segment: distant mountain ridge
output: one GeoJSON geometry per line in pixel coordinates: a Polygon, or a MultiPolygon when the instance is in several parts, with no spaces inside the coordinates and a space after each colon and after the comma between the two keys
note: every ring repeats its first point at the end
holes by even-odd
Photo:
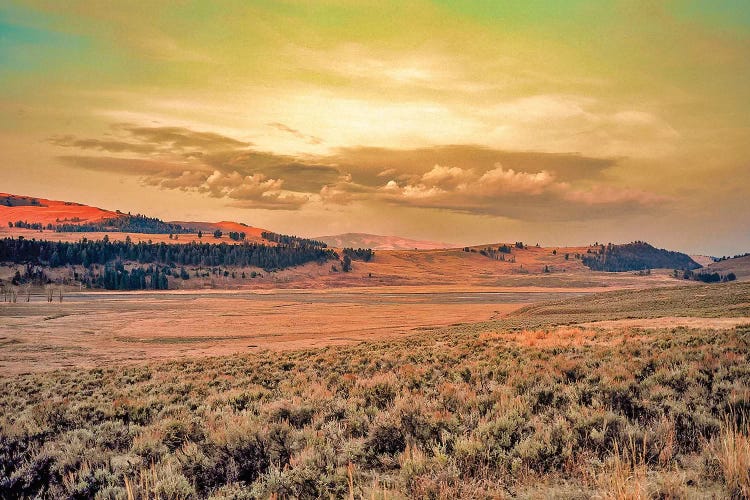
{"type": "Polygon", "coordinates": [[[320,236],[312,239],[324,242],[330,247],[339,248],[351,247],[352,248],[369,248],[375,250],[428,250],[452,248],[456,248],[460,246],[452,244],[441,242],[418,240],[396,236],[390,236],[376,235],[364,233],[345,233],[336,235],[320,236]]]}

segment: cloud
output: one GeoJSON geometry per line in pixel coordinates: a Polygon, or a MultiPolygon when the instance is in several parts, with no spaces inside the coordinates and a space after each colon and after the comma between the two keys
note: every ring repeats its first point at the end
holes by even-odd
{"type": "Polygon", "coordinates": [[[204,157],[203,161],[214,168],[223,171],[234,170],[247,175],[262,173],[270,177],[280,178],[284,179],[286,188],[293,191],[308,192],[317,191],[326,185],[337,181],[341,173],[339,169],[333,166],[324,164],[316,159],[306,159],[264,152],[252,151],[227,151],[217,154],[210,154],[204,157]]]}
{"type": "Polygon", "coordinates": [[[143,179],[144,183],[157,186],[166,189],[172,189],[191,190],[203,184],[206,179],[206,172],[185,170],[178,175],[174,176],[154,175],[148,176],[143,179]]]}
{"type": "Polygon", "coordinates": [[[236,171],[226,172],[208,170],[204,167],[189,168],[185,165],[149,160],[105,157],[73,156],[61,156],[61,160],[68,165],[95,171],[107,171],[121,174],[138,176],[143,184],[164,189],[174,189],[204,193],[212,197],[231,200],[231,205],[246,208],[258,208],[274,210],[297,210],[309,200],[309,195],[288,192],[283,189],[284,180],[269,178],[263,174],[243,175],[236,171]]]}
{"type": "Polygon", "coordinates": [[[121,130],[138,140],[144,143],[160,146],[171,151],[190,149],[199,149],[205,151],[211,151],[249,147],[251,143],[242,141],[219,134],[211,132],[196,131],[183,127],[177,127],[173,126],[151,127],[136,126],[131,124],[120,124],[113,127],[117,130],[121,130]]]}
{"type": "Polygon", "coordinates": [[[70,135],[53,136],[48,139],[48,142],[55,145],[65,147],[72,147],[87,150],[92,150],[113,153],[120,153],[129,152],[143,154],[155,153],[158,149],[153,144],[143,144],[112,140],[88,139],[79,139],[70,135]]]}
{"type": "Polygon", "coordinates": [[[541,147],[551,150],[585,151],[591,154],[655,158],[673,152],[680,135],[666,120],[649,111],[613,107],[594,98],[578,95],[538,94],[501,102],[478,111],[488,121],[495,123],[490,134],[501,143],[511,143],[520,148],[535,149],[541,147]]]}
{"type": "Polygon", "coordinates": [[[229,173],[223,173],[217,170],[207,177],[198,189],[208,192],[214,197],[219,198],[226,197],[234,199],[249,200],[255,199],[262,196],[267,192],[276,192],[280,191],[283,184],[283,180],[277,179],[268,179],[264,174],[256,174],[249,176],[243,176],[236,171],[229,173]]]}
{"type": "Polygon", "coordinates": [[[230,202],[228,206],[240,208],[272,210],[298,210],[309,201],[309,195],[298,194],[287,192],[266,192],[261,197],[252,199],[237,199],[230,202]]]}
{"type": "Polygon", "coordinates": [[[399,149],[372,147],[339,148],[326,158],[327,162],[351,173],[355,182],[366,185],[379,186],[383,184],[383,179],[405,179],[421,176],[438,165],[468,166],[480,174],[493,169],[498,163],[519,171],[545,171],[553,172],[562,178],[569,180],[585,179],[590,180],[600,179],[605,171],[617,165],[618,159],[586,156],[576,153],[558,153],[511,151],[470,144],[457,144],[408,149],[399,149]]]}
{"type": "Polygon", "coordinates": [[[249,150],[250,143],[209,132],[200,132],[181,127],[143,127],[127,124],[119,124],[112,127],[116,134],[124,135],[130,142],[113,139],[95,139],[60,136],[50,137],[49,142],[58,146],[80,150],[122,154],[138,154],[138,157],[79,155],[65,155],[59,157],[65,164],[84,169],[137,176],[144,185],[202,193],[217,198],[227,199],[234,206],[250,208],[296,210],[309,200],[308,190],[319,190],[326,182],[338,179],[340,173],[335,168],[295,163],[293,158],[249,150]]]}
{"type": "Polygon", "coordinates": [[[48,138],[48,142],[58,146],[112,153],[160,154],[169,153],[212,152],[226,150],[234,150],[248,148],[250,143],[212,132],[194,131],[184,127],[145,127],[124,123],[111,125],[108,139],[81,138],[71,135],[54,135],[48,138]]]}
{"type": "Polygon", "coordinates": [[[448,167],[437,164],[429,171],[421,176],[421,180],[426,183],[433,186],[446,187],[454,188],[465,183],[471,179],[474,174],[473,169],[465,170],[458,167],[448,167]]]}
{"type": "Polygon", "coordinates": [[[554,173],[544,170],[533,172],[518,171],[498,164],[494,168],[479,174],[472,168],[449,167],[436,165],[412,183],[400,183],[392,179],[377,189],[381,199],[392,204],[425,208],[434,208],[467,213],[502,216],[522,220],[571,220],[610,215],[614,212],[622,213],[647,211],[668,201],[668,198],[641,190],[598,183],[584,187],[558,180],[554,173]]]}
{"type": "Polygon", "coordinates": [[[544,190],[552,184],[554,180],[554,176],[546,171],[542,171],[534,173],[518,172],[512,169],[505,169],[499,164],[493,169],[486,172],[478,179],[477,183],[481,191],[489,195],[501,195],[505,193],[523,193],[535,195],[541,194],[544,190]]]}
{"type": "Polygon", "coordinates": [[[97,171],[109,172],[126,175],[171,178],[181,175],[188,167],[184,164],[168,161],[137,158],[123,158],[107,156],[94,156],[65,155],[57,157],[67,165],[88,170],[97,171]]]}
{"type": "Polygon", "coordinates": [[[310,144],[314,145],[318,145],[323,143],[322,139],[318,137],[310,135],[307,135],[296,129],[294,129],[282,123],[276,122],[272,122],[267,124],[269,126],[283,132],[286,132],[310,144]]]}
{"type": "Polygon", "coordinates": [[[605,185],[594,185],[587,189],[575,189],[566,184],[560,184],[560,188],[564,198],[569,201],[592,206],[602,205],[631,203],[646,206],[659,204],[668,201],[669,197],[663,196],[645,191],[631,188],[621,188],[605,185]]]}
{"type": "MultiPolygon", "coordinates": [[[[103,157],[90,154],[61,156],[64,163],[81,168],[136,176],[145,184],[163,189],[191,191],[226,200],[229,205],[247,208],[298,210],[312,201],[326,205],[346,205],[363,202],[446,210],[455,212],[507,217],[522,220],[584,220],[621,211],[631,213],[648,211],[669,201],[667,197],[612,182],[608,172],[619,163],[617,159],[589,157],[578,154],[507,151],[472,145],[454,145],[409,149],[369,148],[341,148],[327,155],[307,156],[282,155],[253,149],[249,143],[207,132],[197,132],[181,127],[140,127],[119,124],[115,130],[125,134],[128,140],[78,138],[71,136],[54,137],[49,140],[60,147],[111,154],[103,157]]],[[[649,116],[636,114],[619,118],[631,121],[649,121],[649,116]]]]}

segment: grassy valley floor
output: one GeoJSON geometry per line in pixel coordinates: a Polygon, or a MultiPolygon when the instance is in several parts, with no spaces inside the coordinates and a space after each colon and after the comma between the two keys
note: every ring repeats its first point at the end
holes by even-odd
{"type": "Polygon", "coordinates": [[[40,496],[59,498],[319,498],[485,498],[508,497],[533,498],[741,498],[749,495],[750,327],[741,320],[750,316],[750,284],[736,284],[614,292],[527,306],[498,319],[441,328],[401,338],[278,352],[263,350],[249,354],[89,369],[71,369],[4,377],[0,383],[0,497],[40,496]],[[650,323],[643,325],[595,322],[629,319],[684,318],[740,318],[738,322],[700,327],[650,323]]]}

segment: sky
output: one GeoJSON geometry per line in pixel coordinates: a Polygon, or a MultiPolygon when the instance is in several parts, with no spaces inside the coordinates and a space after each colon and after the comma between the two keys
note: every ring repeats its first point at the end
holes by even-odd
{"type": "Polygon", "coordinates": [[[173,220],[232,220],[305,237],[360,231],[461,244],[519,241],[551,246],[645,240],[662,247],[715,256],[750,252],[750,3],[745,0],[619,1],[496,0],[376,1],[22,1],[4,1],[0,13],[0,191],[78,202],[173,220]]]}

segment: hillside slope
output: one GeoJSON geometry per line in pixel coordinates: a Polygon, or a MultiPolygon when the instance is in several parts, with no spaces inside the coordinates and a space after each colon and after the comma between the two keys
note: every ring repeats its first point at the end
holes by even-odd
{"type": "Polygon", "coordinates": [[[52,224],[67,223],[72,224],[93,223],[108,219],[115,219],[123,216],[123,214],[78,203],[2,193],[0,193],[0,225],[7,227],[8,222],[26,221],[31,223],[52,224]]]}
{"type": "Polygon", "coordinates": [[[746,255],[744,256],[732,258],[712,263],[706,267],[706,271],[711,273],[716,272],[720,274],[725,274],[733,272],[739,280],[750,280],[750,255],[746,255]]]}
{"type": "Polygon", "coordinates": [[[191,229],[196,232],[200,230],[204,233],[211,233],[216,230],[220,230],[224,233],[235,232],[241,232],[246,234],[246,238],[251,241],[258,241],[262,240],[262,233],[268,231],[267,229],[251,226],[246,224],[229,221],[212,222],[196,221],[170,221],[171,224],[179,225],[187,229],[191,229]]]}
{"type": "Polygon", "coordinates": [[[219,240],[212,237],[212,233],[217,229],[226,235],[231,232],[245,233],[247,242],[270,244],[261,236],[265,229],[230,221],[211,222],[191,221],[164,222],[159,219],[113,211],[74,202],[54,200],[29,196],[0,193],[0,237],[20,237],[66,241],[77,241],[82,238],[99,239],[106,233],[113,240],[124,240],[129,237],[132,241],[177,242],[178,236],[174,240],[170,237],[170,233],[179,234],[179,243],[200,242],[216,242],[237,243],[225,237],[219,240]],[[40,232],[39,227],[9,227],[9,223],[14,224],[18,222],[39,225],[45,230],[40,232]],[[203,240],[197,237],[198,230],[205,234],[203,240]],[[46,229],[51,224],[55,230],[46,229]]]}
{"type": "MultiPolygon", "coordinates": [[[[461,290],[482,286],[489,290],[510,287],[529,287],[549,290],[561,288],[637,287],[686,283],[672,278],[671,271],[655,271],[647,276],[640,276],[635,273],[609,273],[593,271],[586,267],[577,256],[585,255],[588,247],[561,247],[551,248],[537,247],[513,248],[511,254],[504,254],[505,260],[488,254],[485,246],[472,248],[468,251],[461,249],[376,251],[373,259],[368,262],[353,260],[351,272],[342,272],[340,263],[336,261],[322,265],[314,263],[269,274],[265,274],[248,285],[263,288],[316,288],[400,286],[457,289],[461,290]]],[[[230,286],[246,287],[245,283],[233,282],[230,286]]]]}
{"type": "Polygon", "coordinates": [[[375,250],[427,250],[453,248],[458,246],[446,243],[412,239],[396,236],[387,236],[362,233],[346,233],[337,235],[321,236],[313,239],[324,242],[329,246],[337,248],[369,248],[375,250]]]}

